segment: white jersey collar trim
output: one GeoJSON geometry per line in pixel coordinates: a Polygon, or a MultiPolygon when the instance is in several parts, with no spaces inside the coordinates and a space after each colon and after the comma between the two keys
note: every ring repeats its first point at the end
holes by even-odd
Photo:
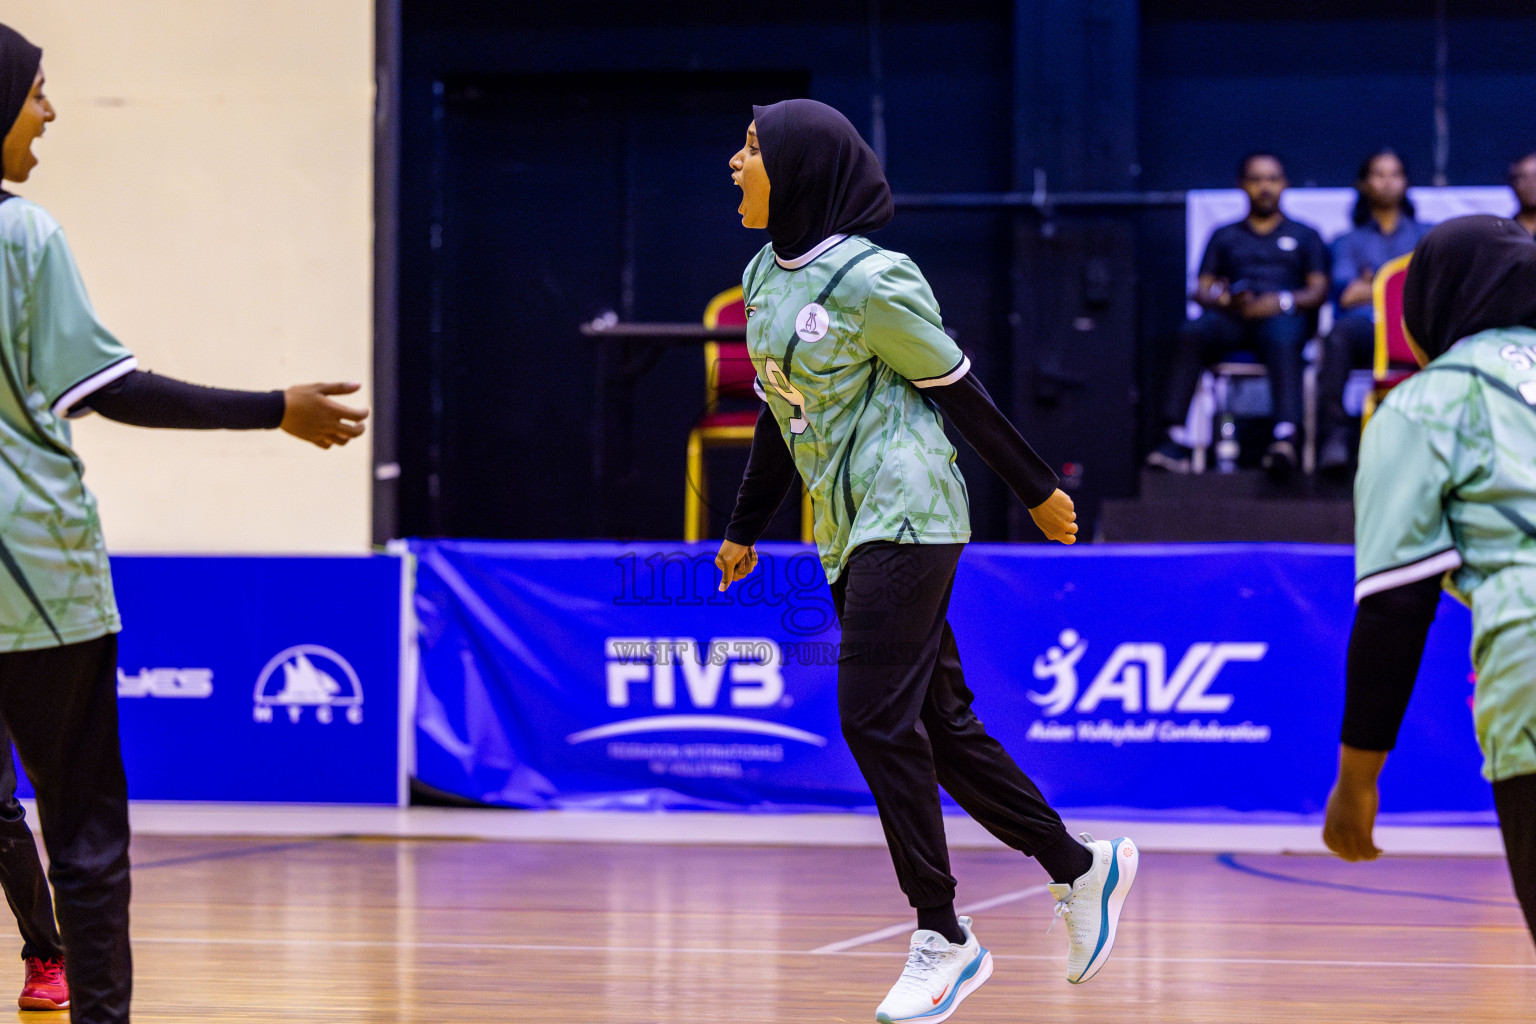
{"type": "Polygon", "coordinates": [[[775,255],[775,260],[781,268],[792,270],[801,269],[847,238],[847,234],[835,234],[828,237],[804,254],[791,260],[785,260],[775,255]]]}

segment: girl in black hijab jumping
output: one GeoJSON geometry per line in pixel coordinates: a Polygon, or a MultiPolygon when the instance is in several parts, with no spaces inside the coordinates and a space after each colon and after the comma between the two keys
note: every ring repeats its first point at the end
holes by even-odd
{"type": "Polygon", "coordinates": [[[969,814],[1009,846],[1037,859],[1048,873],[1069,933],[1068,980],[1080,984],[1100,970],[1111,950],[1122,904],[1135,876],[1138,855],[1131,840],[1074,839],[1039,791],[976,717],[946,614],[957,562],[970,533],[967,492],[940,417],[941,411],[1023,501],[1046,537],[1070,545],[1077,531],[1073,506],[1052,472],[997,409],[944,329],[931,289],[912,261],[863,237],[890,222],[894,209],[879,161],[844,116],[810,99],[756,107],[745,145],[730,161],[745,227],[767,229],[771,239],[743,274],[749,348],[764,401],[732,521],[717,556],[722,591],[756,567],[755,541],[798,478],[813,497],[815,537],[842,627],[837,694],[844,735],[873,793],[900,884],[919,917],[906,967],[876,1012],[877,1022],[942,1021],[991,974],[993,961],[965,918],[957,918],[938,790],[942,785],[969,814]]]}

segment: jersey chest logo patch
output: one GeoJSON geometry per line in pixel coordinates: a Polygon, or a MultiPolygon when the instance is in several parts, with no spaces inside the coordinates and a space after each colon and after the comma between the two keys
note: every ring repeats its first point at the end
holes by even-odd
{"type": "Polygon", "coordinates": [[[1282,251],[1289,252],[1297,250],[1299,244],[1296,238],[1289,236],[1281,236],[1277,241],[1277,245],[1282,251]]]}
{"type": "Polygon", "coordinates": [[[795,326],[795,333],[804,342],[810,343],[818,341],[825,336],[829,328],[829,315],[823,306],[818,303],[812,302],[803,307],[796,315],[795,326]]]}

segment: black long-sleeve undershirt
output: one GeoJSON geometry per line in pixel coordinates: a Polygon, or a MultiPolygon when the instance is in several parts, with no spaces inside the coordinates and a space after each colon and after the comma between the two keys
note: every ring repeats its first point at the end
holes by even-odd
{"type": "Polygon", "coordinates": [[[933,401],[987,465],[1004,480],[1028,509],[1036,508],[1050,498],[1059,485],[1058,477],[1030,446],[1014,426],[998,408],[973,371],[948,385],[923,389],[921,393],[933,401]]]}
{"type": "Polygon", "coordinates": [[[285,409],[285,399],[282,391],[254,392],[201,386],[158,374],[133,370],[89,395],[70,411],[90,409],[111,420],[142,427],[185,429],[223,429],[240,430],[273,429],[281,425],[285,409]]]}
{"type": "Polygon", "coordinates": [[[1439,602],[1441,576],[1437,575],[1363,597],[1357,608],[1347,654],[1345,708],[1340,740],[1347,746],[1370,751],[1390,751],[1394,746],[1414,687],[1429,630],[1439,602]]]}
{"type": "MultiPolygon", "coordinates": [[[[1028,508],[1035,508],[1048,499],[1058,486],[1058,478],[999,409],[973,372],[950,384],[922,389],[921,394],[932,400],[989,467],[997,473],[1028,508]]],[[[756,423],[752,446],[726,539],[745,546],[755,543],[796,481],[796,466],[777,424],[765,402],[756,423]]]]}
{"type": "Polygon", "coordinates": [[[794,485],[798,475],[792,456],[781,434],[780,429],[766,402],[763,402],[755,426],[752,444],[731,521],[724,534],[727,540],[747,546],[755,544],[794,485]]]}

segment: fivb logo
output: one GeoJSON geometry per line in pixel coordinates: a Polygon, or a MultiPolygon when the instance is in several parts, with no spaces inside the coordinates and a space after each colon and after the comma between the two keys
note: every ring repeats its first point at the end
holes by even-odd
{"type": "Polygon", "coordinates": [[[1083,714],[1093,713],[1105,701],[1119,702],[1126,714],[1175,711],[1194,714],[1223,713],[1231,709],[1233,695],[1208,692],[1218,675],[1229,662],[1259,662],[1269,650],[1266,643],[1199,642],[1190,646],[1169,676],[1167,651],[1163,644],[1128,642],[1117,646],[1080,697],[1077,667],[1087,650],[1087,641],[1073,629],[1062,630],[1057,643],[1034,661],[1034,678],[1055,681],[1047,693],[1028,692],[1029,699],[1042,707],[1045,716],[1056,717],[1071,709],[1083,714]]]}
{"type": "MultiPolygon", "coordinates": [[[[767,637],[717,638],[701,645],[695,638],[612,637],[605,640],[606,703],[611,709],[629,708],[638,692],[647,694],[649,705],[657,709],[677,708],[680,691],[697,712],[712,712],[723,703],[734,709],[761,709],[791,706],[792,700],[785,693],[782,652],[777,642],[767,637]]],[[[625,720],[571,734],[566,738],[572,744],[610,737],[653,732],[708,731],[744,733],[778,737],[825,747],[826,738],[775,722],[735,715],[697,713],[655,715],[625,720]]]]}

